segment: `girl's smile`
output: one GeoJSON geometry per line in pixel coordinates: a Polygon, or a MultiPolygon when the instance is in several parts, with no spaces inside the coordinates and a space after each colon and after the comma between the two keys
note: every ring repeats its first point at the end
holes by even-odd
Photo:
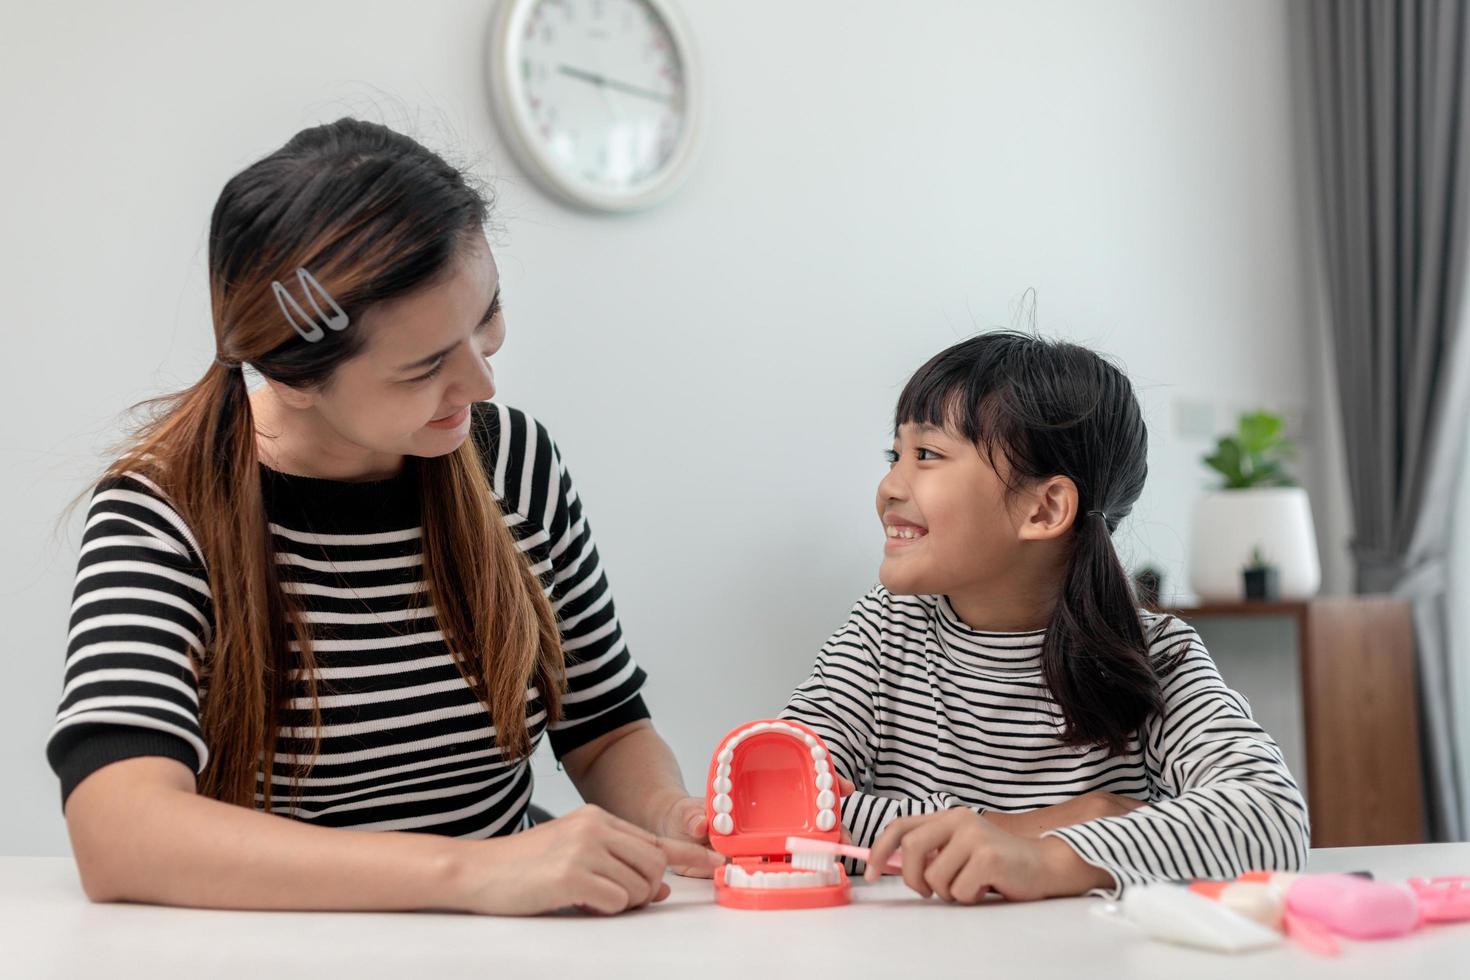
{"type": "Polygon", "coordinates": [[[914,547],[928,534],[927,528],[895,515],[884,515],[883,521],[886,537],[885,552],[893,553],[914,547]]]}

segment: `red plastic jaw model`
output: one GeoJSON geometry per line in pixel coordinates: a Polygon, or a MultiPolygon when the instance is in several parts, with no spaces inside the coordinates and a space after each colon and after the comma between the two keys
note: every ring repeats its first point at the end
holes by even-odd
{"type": "Polygon", "coordinates": [[[785,909],[827,907],[850,902],[851,885],[840,864],[832,860],[830,870],[812,871],[793,867],[784,842],[789,835],[839,842],[841,833],[839,792],[825,745],[816,733],[798,722],[771,720],[743,724],[722,738],[712,760],[707,779],[706,807],[712,848],[733,860],[714,876],[718,904],[745,909],[785,909]]]}

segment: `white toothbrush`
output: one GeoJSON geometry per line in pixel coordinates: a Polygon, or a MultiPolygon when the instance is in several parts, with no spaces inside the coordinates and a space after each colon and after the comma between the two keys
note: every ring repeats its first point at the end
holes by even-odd
{"type": "MultiPolygon", "coordinates": [[[[848,857],[868,862],[871,849],[823,840],[799,837],[788,837],[785,841],[785,849],[791,854],[793,866],[806,870],[822,871],[830,867],[834,856],[848,857]]],[[[904,871],[901,851],[891,855],[885,866],[885,870],[900,874],[904,871]]]]}

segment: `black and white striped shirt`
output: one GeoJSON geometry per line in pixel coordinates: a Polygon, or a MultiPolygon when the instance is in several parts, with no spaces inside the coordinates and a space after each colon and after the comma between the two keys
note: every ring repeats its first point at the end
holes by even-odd
{"type": "Polygon", "coordinates": [[[1161,678],[1166,708],[1150,718],[1120,756],[1102,749],[1065,747],[1060,741],[1062,714],[1042,679],[1040,653],[1045,632],[995,635],[965,626],[944,596],[897,596],[878,586],[856,604],[847,623],[824,644],[810,678],[796,689],[783,715],[811,726],[826,740],[837,768],[860,788],[844,802],[843,819],[856,844],[871,845],[884,825],[898,817],[964,806],[983,811],[1020,812],[1058,803],[1100,789],[1149,803],[1128,815],[1100,819],[1049,833],[1066,840],[1086,862],[1111,872],[1119,887],[1159,880],[1230,878],[1250,869],[1300,870],[1306,859],[1308,828],[1306,806],[1275,742],[1252,720],[1246,700],[1226,686],[1195,631],[1174,617],[1142,612],[1154,659],[1182,653],[1177,665],[1161,678]]]}
{"type": "MultiPolygon", "coordinates": [[[[424,592],[419,501],[411,468],[388,480],[354,483],[289,476],[261,466],[262,487],[283,585],[302,602],[313,639],[322,722],[320,749],[294,798],[290,780],[298,758],[312,749],[310,703],[301,678],[285,713],[272,769],[274,812],[327,827],[427,832],[475,839],[523,828],[533,786],[529,761],[502,759],[489,716],[454,663],[424,592]]],[[[201,771],[209,753],[199,725],[200,690],[194,664],[207,654],[214,619],[204,558],[187,523],[152,482],[134,474],[106,481],[94,493],[85,527],[72,605],[64,688],[47,752],[66,796],[87,775],[116,760],[147,755],[170,757],[201,771]]],[[[502,405],[473,405],[472,433],[511,533],[548,590],[562,633],[568,681],[563,718],[548,730],[557,756],[625,723],[648,717],[639,691],[645,678],[626,648],[608,584],[576,491],[548,432],[530,417],[502,405]]],[[[548,728],[539,690],[528,688],[527,730],[536,744],[548,728]]]]}

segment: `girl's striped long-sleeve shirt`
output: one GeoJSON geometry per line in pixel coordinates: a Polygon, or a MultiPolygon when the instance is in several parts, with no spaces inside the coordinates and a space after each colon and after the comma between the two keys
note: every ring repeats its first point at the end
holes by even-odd
{"type": "Polygon", "coordinates": [[[1226,685],[1195,631],[1176,617],[1141,612],[1163,690],[1164,710],[1149,717],[1122,754],[1061,744],[1062,715],[1041,674],[1043,632],[997,634],[975,631],[962,622],[944,596],[902,596],[877,586],[856,604],[846,624],[824,644],[811,675],[793,694],[782,715],[813,727],[826,741],[838,770],[859,787],[843,806],[843,821],[856,844],[870,845],[893,818],[965,806],[979,811],[1020,812],[1056,804],[1098,789],[1147,802],[1136,811],[1047,832],[1067,842],[1084,860],[1115,877],[1114,896],[1130,885],[1165,880],[1230,878],[1250,869],[1297,870],[1305,864],[1309,832],[1305,803],[1273,739],[1253,721],[1246,700],[1226,685]]]}
{"type": "MultiPolygon", "coordinates": [[[[529,759],[502,759],[490,717],[453,660],[425,590],[417,478],[408,468],[389,480],[355,483],[289,476],[261,466],[260,477],[282,586],[299,601],[312,633],[322,725],[319,754],[312,754],[310,698],[300,677],[285,710],[271,770],[256,777],[273,781],[272,812],[322,826],[363,830],[401,830],[474,838],[510,833],[524,827],[533,784],[529,759]],[[294,796],[291,782],[299,758],[310,766],[294,796]]],[[[78,563],[61,701],[48,745],[48,758],[61,780],[63,799],[87,776],[110,763],[137,756],[163,756],[201,772],[211,750],[200,727],[200,703],[209,696],[196,667],[208,658],[214,616],[205,559],[187,522],[150,480],[127,474],[101,483],[91,501],[78,563]]],[[[511,533],[550,597],[561,630],[568,677],[561,720],[549,726],[539,690],[528,687],[526,726],[535,745],[547,734],[558,757],[623,724],[648,717],[640,693],[645,676],[628,652],[600,558],[570,476],[545,428],[521,412],[494,403],[474,404],[471,432],[511,533]]]]}

